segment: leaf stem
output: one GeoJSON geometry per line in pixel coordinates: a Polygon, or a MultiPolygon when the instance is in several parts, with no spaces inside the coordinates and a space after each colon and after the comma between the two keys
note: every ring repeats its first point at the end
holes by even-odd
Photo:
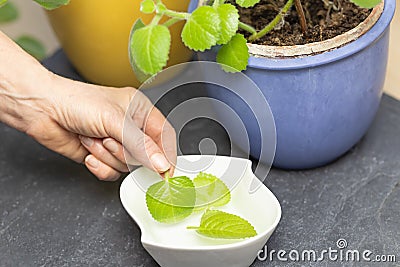
{"type": "Polygon", "coordinates": [[[170,170],[169,170],[165,172],[165,176],[164,177],[165,181],[168,181],[170,177],[170,170]]]}
{"type": "Polygon", "coordinates": [[[187,228],[185,229],[192,230],[196,230],[200,228],[201,227],[193,226],[187,226],[187,228]]]}
{"type": "Polygon", "coordinates": [[[288,11],[292,6],[294,0],[288,0],[287,2],[274,19],[266,26],[260,31],[256,33],[249,37],[249,40],[252,41],[256,40],[264,36],[269,32],[280,22],[282,18],[288,11]]]}
{"type": "Polygon", "coordinates": [[[186,12],[179,12],[171,10],[168,10],[168,9],[162,12],[164,13],[161,14],[168,16],[172,18],[176,18],[178,19],[185,20],[189,18],[190,16],[190,14],[186,12]]]}
{"type": "Polygon", "coordinates": [[[162,25],[169,27],[180,21],[184,20],[183,19],[177,18],[172,18],[168,20],[162,25]]]}
{"type": "Polygon", "coordinates": [[[157,25],[160,20],[161,20],[162,16],[162,14],[156,14],[153,18],[151,22],[151,25],[157,25]]]}
{"type": "Polygon", "coordinates": [[[256,34],[257,32],[254,27],[251,27],[253,26],[247,24],[240,21],[239,22],[239,28],[244,30],[252,34],[256,34]]]}

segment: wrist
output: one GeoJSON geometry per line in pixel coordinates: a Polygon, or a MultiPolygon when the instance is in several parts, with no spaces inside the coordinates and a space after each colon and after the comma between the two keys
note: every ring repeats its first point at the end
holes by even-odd
{"type": "Polygon", "coordinates": [[[3,68],[0,72],[0,121],[5,123],[23,132],[26,132],[34,122],[47,116],[52,113],[53,108],[51,100],[49,96],[51,91],[49,86],[50,86],[53,74],[40,65],[33,69],[28,67],[27,70],[18,70],[14,69],[7,73],[3,68]]]}

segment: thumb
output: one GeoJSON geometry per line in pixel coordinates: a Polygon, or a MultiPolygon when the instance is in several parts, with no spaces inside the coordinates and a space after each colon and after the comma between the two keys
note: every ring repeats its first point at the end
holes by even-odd
{"type": "MultiPolygon", "coordinates": [[[[171,163],[167,159],[165,155],[162,150],[151,137],[147,135],[137,127],[133,120],[127,119],[124,124],[123,139],[123,143],[124,147],[131,156],[142,164],[146,167],[154,170],[160,173],[163,173],[167,171],[171,168],[171,163]]],[[[127,163],[131,164],[128,157],[127,163]]]]}

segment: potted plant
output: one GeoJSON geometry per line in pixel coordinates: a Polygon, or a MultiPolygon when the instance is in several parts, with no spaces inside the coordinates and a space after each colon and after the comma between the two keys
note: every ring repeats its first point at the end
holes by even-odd
{"type": "MultiPolygon", "coordinates": [[[[307,26],[312,27],[312,22],[306,22],[311,17],[306,8],[302,6],[299,0],[286,0],[276,14],[266,25],[256,25],[263,19],[250,11],[259,5],[271,1],[247,0],[226,1],[222,0],[193,2],[198,7],[191,14],[167,9],[161,1],[143,0],[142,5],[142,12],[156,14],[152,23],[146,25],[138,21],[134,30],[130,44],[132,64],[137,73],[151,75],[161,70],[165,65],[169,49],[168,26],[185,19],[186,23],[182,31],[182,39],[186,46],[198,52],[201,60],[215,60],[223,65],[227,71],[244,71],[260,88],[270,105],[275,119],[277,135],[277,144],[274,165],[281,168],[298,169],[317,167],[332,161],[342,155],[358,142],[367,130],[377,111],[380,102],[385,75],[388,49],[389,25],[395,11],[395,0],[387,0],[383,3],[378,0],[354,0],[356,12],[363,12],[367,15],[349,29],[335,37],[300,45],[264,45],[269,42],[262,39],[266,36],[274,36],[276,27],[282,23],[283,17],[287,21],[294,20],[288,16],[296,16],[298,27],[304,36],[307,36],[307,26]],[[169,20],[163,24],[156,23],[159,16],[169,16],[169,20]],[[143,39],[151,40],[155,47],[140,43],[143,39]]],[[[209,95],[226,103],[236,110],[247,128],[251,143],[252,155],[257,157],[262,140],[256,137],[260,130],[241,103],[239,97],[225,89],[208,85],[209,95]]],[[[315,0],[309,2],[311,7],[319,1],[326,7],[324,24],[333,12],[341,14],[339,4],[354,5],[346,0],[335,2],[315,0]]],[[[230,118],[219,112],[221,124],[232,123],[230,118]]],[[[243,146],[243,136],[230,136],[239,146],[243,146]]],[[[289,35],[284,32],[279,37],[289,35]]],[[[249,90],[249,96],[255,93],[249,90]]]]}
{"type": "MultiPolygon", "coordinates": [[[[293,169],[317,167],[332,161],[350,149],[365,134],[377,111],[381,97],[386,68],[389,32],[389,26],[395,10],[395,0],[357,0],[351,0],[362,9],[355,7],[354,12],[345,14],[339,5],[349,4],[348,0],[289,0],[285,1],[277,0],[282,5],[278,6],[272,1],[248,0],[226,1],[222,0],[206,1],[192,1],[193,12],[189,13],[169,8],[160,0],[142,0],[140,9],[144,13],[153,16],[149,22],[138,19],[132,28],[129,47],[131,65],[139,79],[144,79],[160,71],[167,65],[171,48],[171,33],[168,29],[177,23],[185,22],[181,35],[183,43],[192,50],[201,52],[199,58],[209,60],[216,60],[228,71],[243,71],[257,84],[268,101],[275,119],[277,134],[277,142],[275,166],[293,169]],[[328,31],[311,32],[317,39],[308,39],[307,27],[315,27],[315,16],[310,15],[310,9],[315,8],[315,4],[324,5],[323,18],[319,23],[327,24],[331,14],[335,13],[354,21],[354,14],[367,12],[366,18],[362,18],[343,33],[331,38],[328,31]],[[279,42],[286,34],[288,24],[293,23],[293,16],[297,19],[300,32],[296,38],[304,41],[304,43],[287,45],[279,42]],[[278,9],[268,22],[260,26],[266,18],[256,14],[251,10],[268,9],[272,4],[272,9],[278,9]],[[283,34],[277,37],[278,41],[264,39],[277,34],[277,27],[283,27],[283,34]]],[[[238,97],[226,90],[209,86],[208,90],[210,95],[226,103],[236,110],[245,123],[250,136],[252,153],[255,158],[262,141],[255,137],[260,130],[240,105],[238,97]]],[[[220,115],[221,123],[230,123],[230,118],[220,115]]],[[[241,147],[241,136],[230,136],[241,147]]],[[[339,29],[343,26],[339,20],[339,29]]],[[[254,93],[249,91],[250,96],[254,93]]]]}
{"type": "MultiPolygon", "coordinates": [[[[140,17],[146,23],[151,21],[153,15],[140,13],[140,1],[126,0],[111,1],[107,0],[54,0],[50,1],[38,0],[40,4],[53,3],[44,8],[51,9],[47,13],[50,22],[67,56],[79,73],[87,80],[98,84],[116,86],[133,86],[137,87],[141,84],[137,80],[130,66],[127,54],[127,45],[131,28],[134,21],[140,17]]],[[[172,37],[171,55],[168,65],[172,65],[190,60],[193,53],[183,45],[180,38],[180,32],[184,23],[179,23],[170,28],[172,37]]],[[[166,0],[165,3],[169,8],[180,11],[186,11],[191,0],[166,0]]]]}

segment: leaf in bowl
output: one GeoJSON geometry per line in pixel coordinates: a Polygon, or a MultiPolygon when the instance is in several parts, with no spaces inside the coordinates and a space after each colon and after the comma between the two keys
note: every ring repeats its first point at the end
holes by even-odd
{"type": "Polygon", "coordinates": [[[230,239],[239,239],[251,237],[258,235],[253,226],[246,220],[239,216],[221,211],[215,210],[207,210],[203,215],[201,219],[200,226],[196,227],[192,226],[187,227],[187,229],[192,229],[196,230],[200,234],[209,237],[213,238],[230,239]]]}
{"type": "Polygon", "coordinates": [[[223,181],[211,174],[201,172],[192,180],[196,190],[196,200],[195,211],[203,210],[210,207],[215,207],[222,206],[230,202],[231,196],[230,191],[223,181]]]}
{"type": "Polygon", "coordinates": [[[150,213],[155,220],[162,223],[175,223],[181,221],[191,215],[196,201],[196,193],[195,188],[191,179],[185,176],[179,176],[181,177],[169,178],[151,185],[146,192],[146,201],[147,207],[150,213]]]}

